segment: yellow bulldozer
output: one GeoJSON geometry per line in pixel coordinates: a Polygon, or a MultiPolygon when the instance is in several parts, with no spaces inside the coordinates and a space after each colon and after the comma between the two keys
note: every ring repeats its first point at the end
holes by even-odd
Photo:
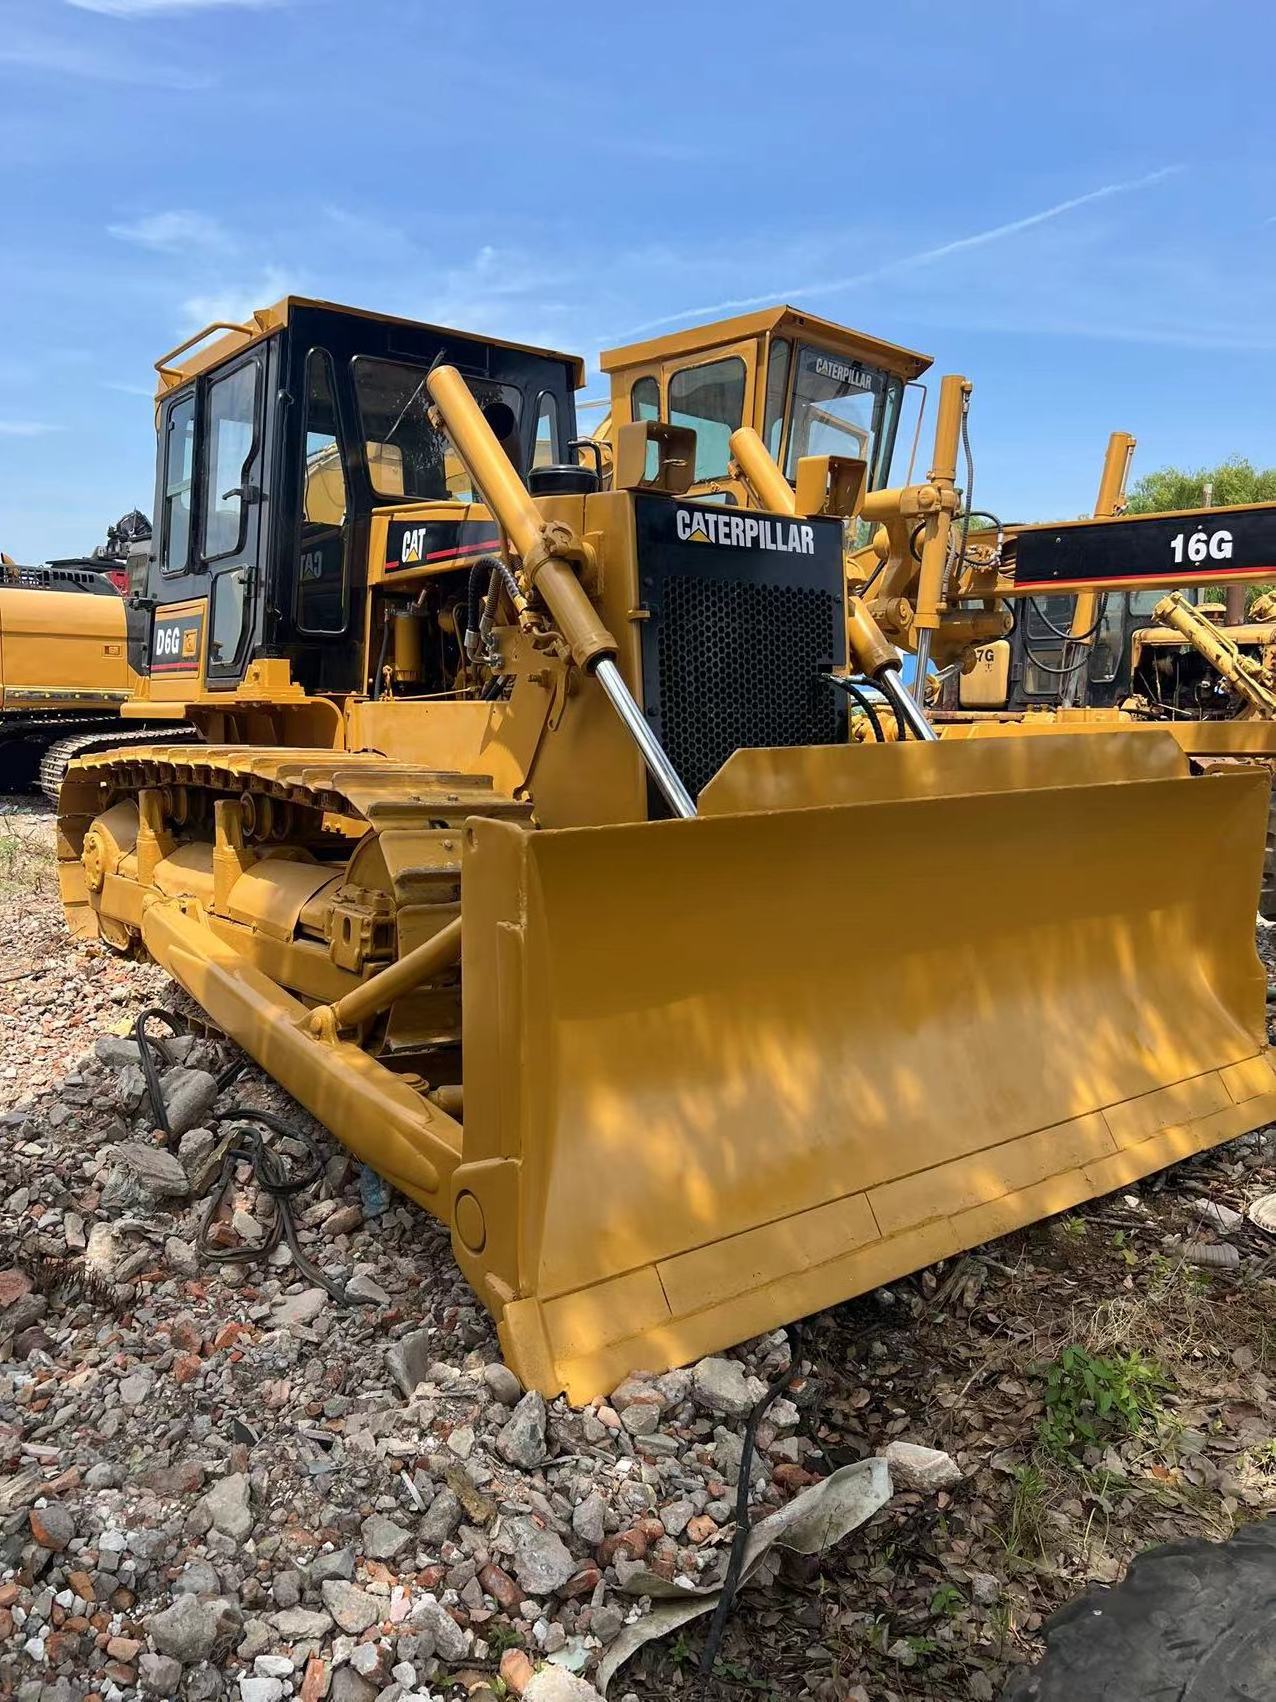
{"type": "MultiPolygon", "coordinates": [[[[449,1227],[456,1255],[526,1385],[589,1399],[637,1367],[668,1368],[857,1293],[1276,1119],[1276,1092],[1252,922],[1263,852],[1266,777],[1243,772],[1194,777],[1180,745],[1162,732],[937,742],[920,713],[902,744],[851,744],[844,679],[865,666],[899,688],[875,619],[846,589],[846,523],[862,515],[928,562],[945,553],[955,511],[950,480],[867,492],[863,436],[844,454],[798,453],[787,498],[770,509],[695,499],[702,413],[616,424],[609,489],[577,442],[575,357],[292,297],[169,358],[161,375],[159,513],[145,594],[150,626],[138,689],[121,716],[197,728],[204,742],[91,753],[68,768],[57,820],[62,897],[74,934],[146,951],[341,1141],[449,1227]]],[[[940,408],[938,468],[958,417],[940,408]]]]}

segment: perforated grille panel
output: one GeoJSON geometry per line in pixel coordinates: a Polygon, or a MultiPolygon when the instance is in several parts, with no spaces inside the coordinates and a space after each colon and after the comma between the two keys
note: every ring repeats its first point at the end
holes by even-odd
{"type": "Polygon", "coordinates": [[[842,655],[840,599],[825,589],[671,574],[663,580],[660,615],[656,632],[661,738],[674,765],[694,797],[736,749],[834,743],[841,737],[840,696],[819,674],[842,655]]]}

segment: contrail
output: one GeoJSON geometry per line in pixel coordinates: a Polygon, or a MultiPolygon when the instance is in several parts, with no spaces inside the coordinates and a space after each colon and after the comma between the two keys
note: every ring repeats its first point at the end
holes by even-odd
{"type": "Polygon", "coordinates": [[[886,263],[868,271],[836,279],[790,287],[747,298],[733,298],[649,320],[630,329],[629,336],[673,324],[684,324],[687,319],[774,304],[778,300],[841,292],[902,272],[925,266],[958,252],[987,245],[1054,219],[1076,209],[1107,198],[1145,188],[1182,170],[1182,165],[1171,165],[1132,180],[1108,184],[1012,221],[886,263]]]}

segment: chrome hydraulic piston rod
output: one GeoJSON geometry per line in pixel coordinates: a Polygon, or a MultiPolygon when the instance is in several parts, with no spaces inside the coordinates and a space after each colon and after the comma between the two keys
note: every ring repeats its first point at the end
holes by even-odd
{"type": "Polygon", "coordinates": [[[581,550],[580,542],[562,522],[548,524],[510,461],[461,374],[451,366],[439,366],[428,377],[429,392],[449,437],[521,561],[528,590],[535,588],[570,647],[575,662],[598,681],[637,746],[648,769],[673,812],[684,819],[696,816],[695,806],[613,661],[618,647],[584,591],[571,561],[581,550]]]}

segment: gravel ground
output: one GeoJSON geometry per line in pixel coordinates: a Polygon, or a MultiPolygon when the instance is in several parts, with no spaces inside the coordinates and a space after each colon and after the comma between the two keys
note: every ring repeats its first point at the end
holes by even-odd
{"type": "MultiPolygon", "coordinates": [[[[745,1413],[790,1352],[783,1333],[658,1378],[638,1377],[583,1410],[523,1392],[500,1360],[493,1328],[455,1268],[444,1231],[353,1164],[294,1103],[250,1066],[222,1093],[215,1078],[236,1058],[197,1024],[175,1044],[163,1086],[180,1138],[170,1153],[156,1134],[129,1028],[147,1004],[197,1015],[157,969],[66,940],[52,872],[49,811],[23,802],[0,816],[0,1105],[10,1189],[0,1205],[0,1695],[36,1702],[165,1697],[362,1702],[518,1694],[530,1702],[597,1702],[589,1677],[620,1630],[648,1612],[643,1577],[706,1584],[721,1576],[730,1542],[745,1413]],[[246,1247],[254,1257],[211,1263],[196,1246],[216,1166],[216,1116],[231,1104],[275,1111],[315,1143],[323,1172],[297,1203],[300,1247],[347,1303],[310,1279],[269,1233],[273,1209],[247,1163],[234,1164],[209,1237],[215,1251],[246,1247]]],[[[803,1353],[810,1401],[777,1403],[760,1430],[752,1482],[755,1513],[776,1509],[826,1471],[904,1441],[948,1450],[933,1482],[896,1474],[896,1496],[868,1527],[740,1603],[707,1689],[695,1674],[701,1629],[650,1646],[611,1686],[612,1697],[816,1698],[816,1702],[991,1702],[1012,1665],[1036,1657],[1043,1618],[1090,1579],[1112,1581],[1141,1544],[1183,1534],[1219,1535],[1276,1507],[1276,1406],[1264,1378],[1276,1312],[1262,1233],[1201,1208],[1234,1209],[1276,1183],[1267,1141],[1248,1137],[1149,1183],[809,1321],[803,1353]],[[1130,1409],[1130,1426],[1064,1435],[1050,1376],[1078,1346],[1138,1385],[1140,1363],[1156,1365],[1155,1393],[1130,1409]],[[1190,1261],[1199,1243],[1236,1248],[1235,1264],[1198,1270],[1190,1261]]]]}
{"type": "MultiPolygon", "coordinates": [[[[66,941],[49,856],[49,812],[32,803],[7,810],[0,929],[4,1008],[3,1122],[10,1190],[0,1209],[0,1621],[0,1692],[30,1702],[145,1696],[356,1702],[463,1693],[488,1681],[549,1700],[596,1693],[572,1673],[592,1671],[606,1646],[647,1604],[625,1586],[643,1570],[698,1583],[723,1570],[744,1415],[789,1353],[784,1334],[660,1378],[640,1377],[583,1411],[524,1392],[501,1362],[492,1324],[458,1273],[444,1230],[358,1168],[296,1104],[251,1066],[219,1092],[230,1049],[196,1032],[177,1040],[162,1084],[178,1144],[169,1152],[156,1132],[130,1024],[151,1003],[195,1014],[157,969],[66,941]],[[286,1244],[271,1248],[272,1206],[247,1163],[236,1163],[209,1237],[216,1250],[258,1249],[252,1262],[210,1263],[196,1247],[220,1113],[232,1104],[280,1114],[315,1143],[322,1179],[298,1198],[299,1244],[346,1305],[298,1269],[286,1244]]],[[[759,1440],[758,1505],[767,1510],[810,1481],[795,1407],[779,1402],[759,1440]]]]}

